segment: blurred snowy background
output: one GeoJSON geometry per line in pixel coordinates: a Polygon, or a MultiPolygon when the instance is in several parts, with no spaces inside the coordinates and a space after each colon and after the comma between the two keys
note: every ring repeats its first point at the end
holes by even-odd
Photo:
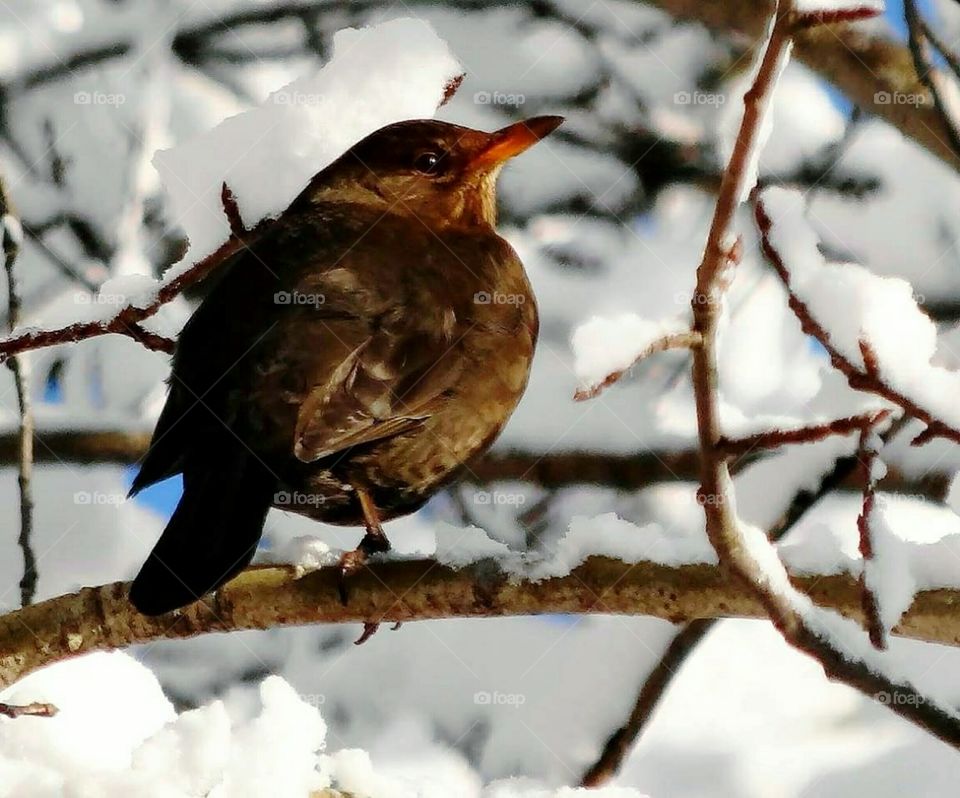
{"type": "MultiPolygon", "coordinates": [[[[439,118],[489,130],[526,116],[559,112],[569,120],[557,134],[509,166],[501,179],[502,227],[528,268],[540,305],[543,330],[529,390],[488,462],[472,480],[387,528],[398,551],[431,554],[439,522],[480,526],[515,550],[548,546],[574,518],[609,512],[683,536],[699,533],[704,522],[694,495],[695,416],[683,355],[662,355],[592,402],[576,405],[571,333],[590,317],[631,313],[665,321],[686,312],[731,130],[736,124],[752,54],[747,39],[675,19],[654,6],[631,0],[537,0],[533,2],[150,0],[4,0],[0,5],[0,166],[27,233],[19,264],[26,324],[60,324],[88,312],[95,292],[108,278],[161,273],[184,251],[184,220],[166,198],[151,158],[252,106],[329,60],[334,32],[406,16],[428,21],[463,65],[467,79],[439,118]]],[[[550,617],[415,623],[354,648],[358,629],[341,627],[274,630],[151,645],[130,652],[152,675],[121,655],[99,656],[41,674],[84,719],[48,735],[34,718],[0,726],[0,795],[62,795],[65,781],[97,794],[201,795],[210,790],[209,760],[231,756],[234,782],[222,795],[294,795],[310,786],[301,771],[325,733],[328,753],[357,746],[368,750],[380,782],[355,763],[340,764],[341,786],[380,795],[470,796],[495,779],[525,775],[546,786],[574,785],[629,713],[640,686],[676,630],[666,622],[646,618],[550,617]],[[141,744],[179,711],[200,707],[165,738],[141,744]],[[250,759],[272,758],[275,768],[257,782],[250,759]],[[124,781],[131,762],[145,780],[124,781]]],[[[686,663],[614,783],[657,798],[953,794],[960,772],[955,752],[850,689],[827,682],[816,663],[790,650],[766,622],[719,623],[686,663]]],[[[885,123],[857,110],[840,92],[797,62],[784,75],[774,107],[775,132],[761,160],[761,178],[802,189],[827,254],[911,280],[918,300],[941,325],[941,361],[960,365],[960,184],[954,171],[885,123]]],[[[175,480],[125,502],[137,449],[163,402],[168,359],[117,335],[31,354],[38,435],[35,534],[40,599],[134,575],[179,495],[175,480]]],[[[732,290],[732,320],[721,352],[722,384],[731,418],[808,417],[839,401],[838,379],[788,311],[782,286],[757,255],[752,223],[744,216],[745,256],[732,290]]],[[[956,448],[938,441],[919,450],[894,446],[895,505],[906,530],[926,542],[960,530],[948,487],[960,462],[956,448]]],[[[751,523],[767,528],[855,443],[852,439],[805,446],[740,467],[739,511],[751,523]]],[[[18,420],[12,378],[0,372],[0,449],[6,465],[0,485],[0,603],[17,608],[21,573],[12,439],[18,420]]],[[[840,491],[821,501],[790,534],[788,543],[828,538],[855,555],[859,495],[840,491]]],[[[893,655],[931,690],[960,703],[959,654],[947,647],[893,640],[893,655]]],[[[335,547],[353,548],[358,530],[326,528],[274,510],[268,519],[264,547],[279,553],[298,535],[315,534],[335,547]]],[[[948,43],[960,39],[960,7],[944,0],[922,6],[948,43]]],[[[867,30],[904,42],[903,9],[894,2],[867,30]]],[[[166,307],[153,328],[172,335],[188,316],[196,295],[166,307]]],[[[507,796],[518,785],[501,785],[485,794],[507,796]]]]}

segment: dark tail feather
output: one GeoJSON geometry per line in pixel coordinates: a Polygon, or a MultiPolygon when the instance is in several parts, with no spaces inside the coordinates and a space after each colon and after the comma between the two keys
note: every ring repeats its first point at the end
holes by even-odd
{"type": "Polygon", "coordinates": [[[276,480],[265,467],[248,454],[232,454],[198,472],[185,473],[183,495],[163,534],[135,579],[130,591],[130,601],[144,615],[158,615],[188,605],[226,582],[247,565],[253,558],[276,487],[276,480]]]}

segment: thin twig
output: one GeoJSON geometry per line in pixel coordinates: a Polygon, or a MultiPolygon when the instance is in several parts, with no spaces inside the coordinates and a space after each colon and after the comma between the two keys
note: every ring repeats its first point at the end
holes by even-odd
{"type": "Polygon", "coordinates": [[[937,435],[960,444],[960,430],[946,424],[913,400],[884,382],[879,372],[876,356],[865,342],[860,342],[864,363],[862,370],[835,347],[827,330],[816,320],[806,304],[791,288],[790,273],[783,256],[770,239],[775,224],[766,210],[762,198],[757,198],[754,209],[755,217],[761,236],[761,249],[788,291],[788,304],[800,323],[804,332],[817,340],[824,348],[830,358],[832,365],[846,377],[849,385],[854,389],[875,394],[899,406],[909,415],[922,421],[934,430],[937,435]]]}
{"type": "Polygon", "coordinates": [[[749,586],[787,642],[819,661],[828,676],[843,682],[874,698],[884,695],[886,706],[952,745],[960,747],[960,715],[938,705],[906,683],[896,683],[875,671],[864,662],[838,650],[827,635],[799,605],[799,594],[786,583],[786,575],[778,559],[769,559],[760,547],[770,544],[742,525],[736,515],[727,458],[721,446],[716,349],[717,326],[721,312],[726,242],[730,240],[733,215],[747,186],[749,164],[758,136],[763,113],[791,45],[793,15],[788,4],[776,9],[771,32],[753,84],[744,97],[744,115],[724,178],[700,268],[693,305],[694,328],[702,334],[702,345],[693,350],[692,374],[702,457],[702,471],[699,497],[704,510],[707,533],[722,563],[749,586]]]}
{"type": "Polygon", "coordinates": [[[874,440],[875,432],[872,424],[865,423],[861,429],[857,455],[863,474],[863,489],[861,509],[857,522],[859,537],[859,549],[863,562],[863,568],[860,578],[863,606],[869,638],[874,647],[881,650],[886,648],[886,636],[880,615],[878,598],[868,583],[867,572],[874,554],[871,519],[876,499],[876,488],[875,467],[882,441],[874,440]]]}
{"type": "Polygon", "coordinates": [[[770,449],[792,444],[800,444],[817,442],[836,435],[846,435],[862,430],[865,424],[875,425],[890,415],[888,409],[872,413],[841,418],[819,424],[784,430],[770,430],[739,438],[730,438],[722,437],[717,445],[730,456],[738,456],[759,449],[770,449]]]}
{"type": "MultiPolygon", "coordinates": [[[[107,321],[79,322],[56,329],[25,332],[0,340],[0,359],[25,351],[112,334],[121,334],[132,338],[150,350],[173,353],[174,344],[170,339],[145,330],[140,323],[156,314],[163,306],[178,296],[188,287],[202,280],[228,259],[250,245],[273,221],[267,218],[241,237],[232,232],[229,238],[213,252],[161,284],[152,301],[141,306],[128,304],[107,321]]],[[[229,200],[232,195],[224,185],[223,201],[225,214],[233,227],[236,220],[229,206],[229,200]]]]}
{"type": "Polygon", "coordinates": [[[689,623],[674,636],[660,659],[646,678],[627,721],[608,738],[598,759],[582,776],[580,786],[588,788],[600,787],[615,776],[639,735],[650,719],[664,694],[683,664],[718,621],[714,619],[698,619],[689,623]]]}
{"type": "MultiPolygon", "coordinates": [[[[23,573],[20,583],[21,602],[24,607],[33,601],[38,580],[37,563],[31,540],[33,525],[33,501],[31,487],[33,460],[34,421],[30,397],[30,364],[26,354],[11,358],[6,362],[13,375],[18,404],[19,421],[18,444],[18,482],[20,506],[20,528],[18,541],[24,560],[23,573]]],[[[0,227],[8,292],[8,324],[11,331],[20,324],[22,307],[14,268],[18,256],[22,237],[22,232],[2,177],[0,177],[0,227]]]]}
{"type": "Polygon", "coordinates": [[[700,344],[700,334],[693,331],[685,331],[677,333],[666,335],[654,341],[637,354],[632,363],[625,368],[610,373],[597,384],[577,390],[574,397],[575,401],[582,401],[596,397],[604,390],[615,383],[628,371],[645,359],[656,353],[677,349],[692,349],[700,344]]]}

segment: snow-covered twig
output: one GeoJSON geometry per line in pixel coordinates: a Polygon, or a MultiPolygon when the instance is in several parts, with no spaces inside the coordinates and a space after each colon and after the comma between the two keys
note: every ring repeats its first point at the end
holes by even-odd
{"type": "MultiPolygon", "coordinates": [[[[30,376],[30,365],[26,355],[11,358],[7,363],[12,373],[17,397],[19,418],[18,445],[18,483],[20,506],[20,528],[18,540],[23,556],[23,575],[20,582],[21,602],[24,607],[33,601],[38,578],[37,563],[31,540],[33,524],[33,501],[31,487],[33,467],[33,451],[34,421],[29,390],[30,376]]],[[[19,253],[22,237],[19,220],[15,213],[2,176],[0,176],[0,230],[7,283],[8,301],[8,324],[11,331],[21,322],[21,303],[15,271],[15,264],[19,253]]]]}
{"type": "MultiPolygon", "coordinates": [[[[156,314],[163,306],[177,297],[187,288],[201,281],[228,259],[245,248],[260,235],[270,219],[241,235],[234,231],[228,239],[213,252],[185,269],[175,269],[174,275],[161,283],[149,301],[126,305],[111,318],[105,321],[79,322],[55,329],[29,331],[0,340],[0,360],[20,352],[112,334],[126,335],[151,350],[173,353],[174,344],[169,338],[142,329],[140,323],[156,314]]],[[[233,229],[240,219],[229,188],[224,184],[222,194],[224,212],[233,229]]]]}
{"type": "Polygon", "coordinates": [[[577,390],[574,397],[575,401],[582,401],[596,397],[604,390],[615,383],[632,368],[645,359],[656,353],[678,349],[691,349],[699,345],[700,337],[698,333],[688,330],[664,335],[643,346],[636,354],[632,355],[632,362],[624,368],[619,368],[606,374],[603,378],[577,390]]]}
{"type": "Polygon", "coordinates": [[[843,374],[854,389],[875,394],[901,407],[907,414],[924,422],[930,429],[922,439],[928,440],[935,435],[960,443],[960,428],[942,419],[921,399],[908,395],[903,387],[891,385],[881,372],[876,351],[869,340],[861,338],[858,346],[862,365],[853,362],[849,353],[843,351],[832,339],[830,333],[821,321],[817,319],[804,299],[800,297],[792,284],[791,266],[774,239],[778,224],[769,211],[765,195],[761,195],[755,202],[755,216],[761,236],[761,249],[789,292],[789,305],[805,333],[813,337],[824,347],[834,367],[843,374]]]}

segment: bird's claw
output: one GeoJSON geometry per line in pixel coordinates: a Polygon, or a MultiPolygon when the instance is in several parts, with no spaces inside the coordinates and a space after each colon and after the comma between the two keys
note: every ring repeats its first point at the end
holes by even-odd
{"type": "Polygon", "coordinates": [[[357,573],[367,562],[372,555],[390,550],[390,544],[385,536],[367,533],[355,550],[344,553],[340,560],[340,571],[338,589],[340,598],[343,605],[348,604],[347,579],[357,573]]]}

